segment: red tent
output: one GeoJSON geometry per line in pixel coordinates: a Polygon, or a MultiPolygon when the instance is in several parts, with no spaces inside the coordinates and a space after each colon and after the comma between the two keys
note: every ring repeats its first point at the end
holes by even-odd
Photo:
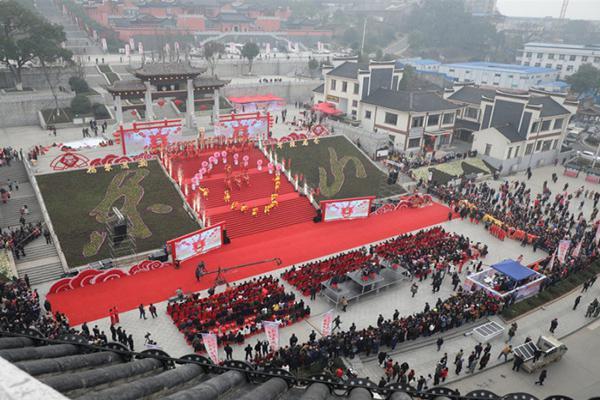
{"type": "Polygon", "coordinates": [[[323,114],[337,116],[343,114],[343,111],[340,110],[336,108],[334,103],[329,102],[322,102],[315,105],[311,108],[315,111],[322,112],[323,114]]]}

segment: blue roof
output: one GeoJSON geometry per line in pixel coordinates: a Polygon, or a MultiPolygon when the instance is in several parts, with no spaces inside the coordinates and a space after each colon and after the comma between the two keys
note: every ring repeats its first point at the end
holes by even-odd
{"type": "Polygon", "coordinates": [[[529,268],[522,265],[518,262],[513,260],[505,260],[491,266],[492,268],[516,281],[520,281],[526,279],[531,276],[536,274],[536,272],[529,268]]]}
{"type": "Polygon", "coordinates": [[[396,65],[400,64],[400,65],[404,64],[413,65],[441,65],[441,62],[433,59],[432,59],[407,58],[409,59],[400,59],[396,61],[396,65]]]}
{"type": "Polygon", "coordinates": [[[554,73],[559,71],[549,68],[528,66],[513,64],[508,64],[488,62],[478,61],[480,62],[471,62],[447,64],[442,65],[453,68],[475,69],[494,70],[499,71],[519,73],[527,73],[531,74],[540,73],[554,73]]]}

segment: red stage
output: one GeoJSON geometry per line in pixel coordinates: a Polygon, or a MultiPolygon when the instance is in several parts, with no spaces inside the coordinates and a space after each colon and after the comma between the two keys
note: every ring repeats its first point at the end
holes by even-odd
{"type": "Polygon", "coordinates": [[[231,282],[310,260],[440,223],[447,219],[449,209],[441,204],[435,203],[427,207],[392,211],[382,215],[372,215],[368,218],[348,221],[321,223],[306,222],[237,238],[231,244],[213,252],[184,261],[181,269],[164,268],[119,279],[48,296],[54,310],[65,313],[73,326],[108,316],[108,309],[116,305],[121,312],[137,308],[141,304],[158,303],[174,296],[176,288],[181,288],[186,292],[198,291],[211,287],[216,274],[204,278],[197,284],[194,274],[195,267],[200,260],[204,261],[208,271],[277,257],[283,261],[279,268],[274,262],[231,271],[226,274],[227,281],[231,282]]]}

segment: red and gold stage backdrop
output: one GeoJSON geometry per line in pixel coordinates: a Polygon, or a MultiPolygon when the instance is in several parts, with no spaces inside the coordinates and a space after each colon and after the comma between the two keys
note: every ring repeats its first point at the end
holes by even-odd
{"type": "Polygon", "coordinates": [[[269,113],[265,113],[255,112],[257,113],[235,114],[227,114],[219,116],[219,121],[215,129],[218,136],[240,140],[243,138],[252,139],[262,138],[263,139],[269,138],[270,134],[270,129],[272,125],[271,117],[269,113]]]}
{"type": "Polygon", "coordinates": [[[173,259],[180,260],[181,261],[189,258],[221,247],[223,243],[223,224],[221,223],[216,225],[190,233],[167,242],[167,245],[171,246],[173,259]]]}
{"type": "Polygon", "coordinates": [[[375,197],[373,196],[365,197],[324,201],[319,204],[321,205],[323,221],[328,222],[342,220],[349,220],[368,217],[370,211],[371,203],[375,197]]]}
{"type": "Polygon", "coordinates": [[[163,121],[152,121],[148,122],[134,123],[132,129],[122,129],[114,134],[120,137],[122,146],[123,154],[133,156],[171,144],[183,140],[181,120],[165,120],[163,121]]]}

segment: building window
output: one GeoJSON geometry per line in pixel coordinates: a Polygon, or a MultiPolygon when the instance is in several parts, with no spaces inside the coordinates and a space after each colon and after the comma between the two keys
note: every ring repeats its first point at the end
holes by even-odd
{"type": "Polygon", "coordinates": [[[554,122],[553,128],[554,130],[561,129],[563,125],[563,119],[556,119],[554,122]]]}
{"type": "Polygon", "coordinates": [[[594,61],[592,62],[596,63],[600,63],[600,57],[594,57],[594,61]]]}
{"type": "Polygon", "coordinates": [[[563,54],[559,54],[559,60],[564,60],[565,59],[565,55],[563,54]]]}
{"type": "Polygon", "coordinates": [[[371,119],[372,113],[371,115],[371,111],[367,110],[365,112],[365,119],[371,119]]]}
{"type": "Polygon", "coordinates": [[[454,113],[447,113],[443,115],[443,117],[442,124],[445,125],[452,124],[454,121],[454,113]]]}
{"type": "Polygon", "coordinates": [[[342,81],[342,89],[341,89],[343,93],[347,92],[347,87],[348,85],[346,81],[342,81]]]}
{"type": "Polygon", "coordinates": [[[408,147],[406,148],[415,148],[420,147],[420,143],[421,139],[419,138],[408,139],[408,147]]]}
{"type": "Polygon", "coordinates": [[[557,139],[555,139],[553,143],[552,149],[555,150],[557,149],[558,144],[559,140],[557,139]]]}
{"type": "Polygon", "coordinates": [[[553,53],[549,53],[548,55],[548,59],[552,60],[554,59],[554,55],[553,53]]]}
{"type": "Polygon", "coordinates": [[[552,64],[551,63],[547,63],[545,67],[548,68],[552,68],[552,64]]]}
{"type": "Polygon", "coordinates": [[[391,113],[386,112],[384,121],[386,124],[395,125],[397,124],[398,116],[397,114],[391,113]]]}
{"type": "Polygon", "coordinates": [[[541,63],[537,62],[535,63],[535,67],[540,67],[541,65],[541,63]]]}
{"type": "Polygon", "coordinates": [[[520,148],[520,146],[517,146],[514,155],[515,158],[519,156],[520,148]]]}
{"type": "Polygon", "coordinates": [[[532,57],[532,52],[527,52],[526,55],[526,57],[530,57],[528,58],[532,57]]]}
{"type": "Polygon", "coordinates": [[[568,65],[566,69],[567,72],[573,71],[574,67],[572,65],[568,65]]]}
{"type": "Polygon", "coordinates": [[[453,68],[449,69],[450,74],[451,73],[454,73],[455,71],[455,69],[451,69],[453,68]]]}
{"type": "Polygon", "coordinates": [[[540,150],[542,143],[542,141],[538,141],[536,144],[535,149],[536,152],[540,150]]]}
{"type": "Polygon", "coordinates": [[[570,55],[569,60],[570,61],[574,61],[576,60],[576,56],[574,55],[570,55]]]}
{"type": "Polygon", "coordinates": [[[429,115],[427,121],[427,126],[430,126],[439,125],[439,114],[434,114],[436,115],[429,115]]]}
{"type": "Polygon", "coordinates": [[[551,140],[546,140],[548,141],[543,141],[542,150],[542,151],[546,151],[550,150],[551,146],[553,141],[551,140]]]}
{"type": "Polygon", "coordinates": [[[522,65],[526,66],[530,66],[530,62],[524,62],[524,64],[522,65]]]}
{"type": "Polygon", "coordinates": [[[499,73],[495,73],[494,76],[497,77],[501,77],[501,74],[499,73]]]}
{"type": "Polygon", "coordinates": [[[492,149],[492,145],[490,144],[486,144],[486,145],[484,153],[486,156],[490,156],[491,151],[492,149]]]}
{"type": "Polygon", "coordinates": [[[531,127],[531,128],[530,132],[532,133],[536,133],[538,130],[539,122],[534,122],[531,127]]]}
{"type": "Polygon", "coordinates": [[[541,59],[543,57],[543,53],[537,53],[536,57],[539,59],[541,59]]]}
{"type": "Polygon", "coordinates": [[[357,100],[353,100],[352,103],[352,107],[356,107],[358,106],[358,102],[357,100]]]}
{"type": "Polygon", "coordinates": [[[413,117],[412,120],[411,126],[412,128],[423,127],[424,121],[424,117],[422,116],[420,117],[413,117]]]}
{"type": "Polygon", "coordinates": [[[336,90],[336,81],[337,80],[333,79],[331,81],[330,89],[332,90],[336,90]]]}
{"type": "Polygon", "coordinates": [[[534,144],[532,143],[528,143],[530,144],[527,144],[525,151],[525,155],[530,155],[533,151],[534,144]]]}
{"type": "Polygon", "coordinates": [[[543,120],[541,127],[541,131],[544,132],[550,130],[551,124],[551,120],[545,120],[544,122],[543,120]]]}
{"type": "Polygon", "coordinates": [[[512,155],[512,152],[513,148],[511,147],[509,147],[508,150],[507,158],[505,159],[510,159],[512,155]]]}
{"type": "Polygon", "coordinates": [[[588,60],[588,56],[582,56],[581,61],[583,62],[587,62],[588,60]]]}
{"type": "Polygon", "coordinates": [[[557,64],[556,69],[558,70],[562,70],[563,66],[562,64],[557,64]]]}
{"type": "Polygon", "coordinates": [[[354,83],[353,89],[353,93],[355,94],[359,94],[359,85],[358,83],[354,83]]]}
{"type": "Polygon", "coordinates": [[[478,116],[479,109],[471,107],[467,107],[465,117],[468,118],[477,120],[478,116]]]}
{"type": "Polygon", "coordinates": [[[357,112],[356,110],[352,110],[351,113],[351,114],[354,118],[355,116],[356,118],[357,112]]]}

